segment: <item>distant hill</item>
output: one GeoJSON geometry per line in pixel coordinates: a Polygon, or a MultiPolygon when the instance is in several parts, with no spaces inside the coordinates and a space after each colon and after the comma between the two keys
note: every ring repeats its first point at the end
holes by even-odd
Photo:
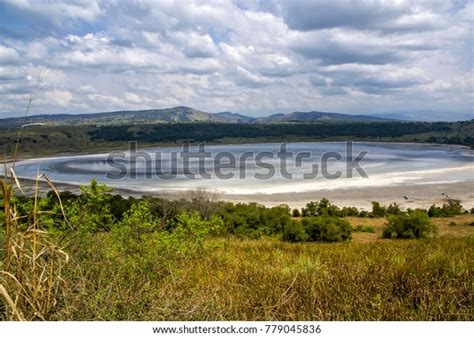
{"type": "Polygon", "coordinates": [[[253,122],[257,120],[257,118],[235,113],[228,111],[224,111],[226,112],[220,112],[213,115],[216,115],[227,119],[230,121],[238,123],[248,123],[253,122]]]}
{"type": "Polygon", "coordinates": [[[474,119],[474,114],[473,110],[465,109],[459,109],[457,110],[445,110],[441,111],[425,110],[397,111],[395,112],[391,112],[377,113],[372,115],[375,117],[379,117],[391,119],[395,120],[412,121],[430,122],[437,121],[466,121],[474,119]]]}
{"type": "Polygon", "coordinates": [[[379,121],[390,120],[385,118],[380,117],[376,117],[361,115],[354,115],[338,113],[333,113],[314,111],[309,112],[295,112],[288,114],[275,114],[268,117],[260,118],[258,120],[259,123],[270,123],[293,122],[304,122],[327,121],[379,121]]]}
{"type": "Polygon", "coordinates": [[[173,107],[174,108],[126,111],[119,111],[99,113],[81,114],[74,115],[68,114],[35,115],[24,118],[7,118],[0,121],[3,126],[17,126],[24,123],[43,123],[51,125],[60,125],[64,124],[71,125],[113,125],[136,124],[144,124],[190,122],[214,122],[231,123],[236,122],[237,117],[217,114],[211,114],[188,107],[183,106],[173,107]]]}
{"type": "Polygon", "coordinates": [[[175,123],[198,122],[237,123],[280,123],[303,122],[346,121],[386,121],[391,120],[385,118],[360,115],[354,115],[338,113],[331,113],[314,111],[308,112],[295,112],[288,114],[275,114],[268,117],[256,118],[228,111],[216,113],[211,113],[205,112],[184,106],[180,106],[171,108],[129,111],[119,111],[99,113],[79,114],[75,115],[71,114],[61,114],[39,115],[29,116],[25,118],[12,118],[0,119],[0,127],[6,128],[19,126],[26,123],[42,123],[50,125],[115,125],[138,124],[175,123]]]}

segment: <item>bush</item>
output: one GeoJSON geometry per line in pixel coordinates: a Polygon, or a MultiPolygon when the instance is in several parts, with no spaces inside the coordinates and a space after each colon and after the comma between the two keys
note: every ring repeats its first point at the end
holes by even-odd
{"type": "Polygon", "coordinates": [[[462,206],[459,201],[454,200],[450,200],[447,204],[443,204],[442,208],[435,205],[433,205],[429,208],[428,213],[429,217],[450,217],[463,214],[464,210],[462,206]]]}
{"type": "Polygon", "coordinates": [[[235,234],[239,236],[244,236],[252,238],[257,238],[261,235],[272,235],[282,233],[283,229],[290,221],[290,209],[285,205],[269,208],[254,203],[246,204],[238,204],[226,203],[221,206],[217,214],[220,215],[227,227],[226,230],[231,233],[235,234]]]}
{"type": "Polygon", "coordinates": [[[355,207],[343,207],[341,211],[341,215],[342,217],[351,216],[359,216],[359,212],[357,208],[355,207]]]}
{"type": "Polygon", "coordinates": [[[364,218],[369,217],[369,212],[364,210],[359,213],[359,217],[363,217],[364,218]]]}
{"type": "Polygon", "coordinates": [[[283,233],[283,239],[284,241],[293,242],[302,242],[307,241],[308,237],[308,236],[305,231],[304,227],[302,223],[298,221],[292,221],[287,225],[285,227],[283,233]]]}
{"type": "Polygon", "coordinates": [[[336,242],[350,240],[351,238],[351,233],[352,229],[349,223],[345,220],[339,218],[326,216],[319,217],[308,217],[303,219],[302,221],[305,231],[308,236],[308,241],[336,242]]]}
{"type": "Polygon", "coordinates": [[[419,210],[415,210],[409,213],[403,213],[396,215],[389,215],[388,222],[385,226],[382,236],[384,238],[410,239],[417,238],[415,239],[431,237],[435,231],[435,227],[431,222],[427,214],[419,210]]]}
{"type": "Polygon", "coordinates": [[[293,217],[300,217],[301,215],[300,211],[298,210],[300,209],[293,209],[292,214],[293,217]]]}
{"type": "Polygon", "coordinates": [[[83,235],[109,230],[113,227],[116,220],[113,215],[110,208],[111,195],[109,193],[112,189],[103,184],[98,184],[95,180],[91,180],[90,185],[81,186],[81,196],[77,199],[70,199],[66,205],[66,215],[70,222],[75,225],[76,229],[83,235]]]}

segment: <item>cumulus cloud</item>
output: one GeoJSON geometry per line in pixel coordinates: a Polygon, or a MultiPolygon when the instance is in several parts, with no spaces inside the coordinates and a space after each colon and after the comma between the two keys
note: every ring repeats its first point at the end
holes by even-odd
{"type": "Polygon", "coordinates": [[[2,116],[14,115],[23,109],[29,93],[41,77],[41,93],[32,109],[34,113],[70,112],[74,113],[126,109],[158,108],[176,105],[187,105],[210,112],[228,110],[255,115],[298,110],[319,110],[361,113],[402,110],[449,110],[463,119],[474,102],[472,83],[472,3],[448,0],[417,3],[409,1],[305,1],[301,0],[237,1],[199,1],[183,5],[181,1],[151,2],[114,2],[96,1],[56,2],[28,0],[23,2],[0,2],[0,96],[2,116]],[[50,69],[47,77],[42,78],[45,69],[50,69]]]}
{"type": "Polygon", "coordinates": [[[0,45],[0,64],[4,64],[15,63],[19,61],[19,56],[16,50],[0,45]]]}

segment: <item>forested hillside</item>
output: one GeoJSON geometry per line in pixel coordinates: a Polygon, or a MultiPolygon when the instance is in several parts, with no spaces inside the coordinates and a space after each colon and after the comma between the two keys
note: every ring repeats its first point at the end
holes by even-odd
{"type": "MultiPolygon", "coordinates": [[[[21,148],[20,153],[25,156],[36,156],[63,153],[72,153],[104,151],[111,149],[126,148],[129,141],[136,141],[140,146],[163,145],[178,145],[187,142],[203,142],[223,144],[229,143],[270,142],[297,141],[347,141],[417,142],[426,143],[451,144],[474,146],[474,121],[458,122],[451,123],[447,122],[426,123],[416,122],[393,122],[342,122],[255,124],[205,123],[182,123],[105,126],[100,127],[87,125],[67,126],[33,126],[23,129],[21,148]]],[[[2,129],[0,135],[0,144],[3,153],[11,153],[16,141],[17,129],[2,129]]]]}

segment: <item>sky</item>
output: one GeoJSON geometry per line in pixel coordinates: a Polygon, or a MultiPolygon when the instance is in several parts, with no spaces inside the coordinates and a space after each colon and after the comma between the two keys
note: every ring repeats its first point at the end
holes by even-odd
{"type": "Polygon", "coordinates": [[[0,117],[21,116],[31,94],[33,98],[30,114],[76,113],[172,107],[183,105],[209,112],[230,111],[256,116],[297,111],[322,111],[358,114],[401,113],[414,119],[429,120],[460,120],[473,118],[473,30],[474,2],[461,0],[403,1],[315,1],[287,0],[249,1],[100,1],[56,2],[52,1],[0,1],[0,117]]]}

